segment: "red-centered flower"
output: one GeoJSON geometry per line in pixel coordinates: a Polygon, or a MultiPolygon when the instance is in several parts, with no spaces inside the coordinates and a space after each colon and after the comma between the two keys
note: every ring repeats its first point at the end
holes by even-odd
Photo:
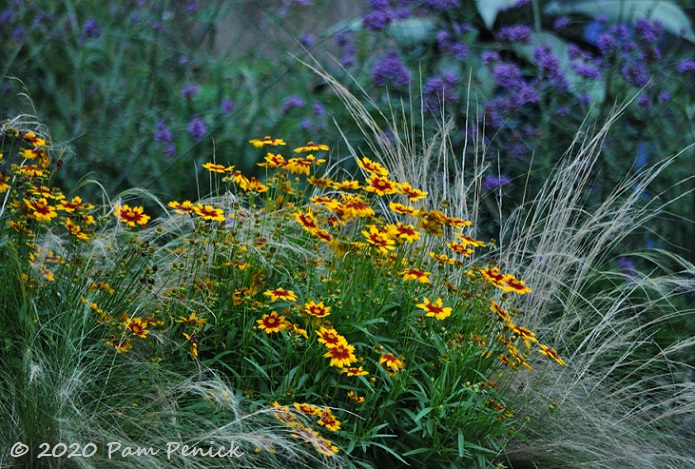
{"type": "Polygon", "coordinates": [[[28,214],[30,218],[40,221],[49,221],[58,216],[55,207],[48,204],[47,200],[45,198],[41,198],[37,200],[33,200],[23,199],[28,208],[32,210],[32,212],[28,214]]]}
{"type": "Polygon", "coordinates": [[[324,306],[323,302],[316,303],[310,300],[304,305],[304,311],[308,314],[315,317],[320,318],[324,318],[330,314],[330,307],[324,306]]]}
{"type": "Polygon", "coordinates": [[[447,242],[447,247],[453,251],[465,257],[467,257],[473,254],[474,250],[470,248],[467,248],[465,244],[454,241],[455,242],[447,242]]]}
{"type": "Polygon", "coordinates": [[[364,371],[362,366],[358,367],[351,367],[343,368],[340,373],[342,373],[348,374],[346,375],[350,377],[359,376],[365,376],[370,374],[366,371],[365,370],[364,371]]]}
{"type": "Polygon", "coordinates": [[[369,173],[375,175],[382,176],[386,176],[390,173],[386,168],[379,163],[370,160],[366,157],[364,157],[360,160],[358,157],[357,162],[359,167],[369,173]]]}
{"type": "Polygon", "coordinates": [[[426,312],[426,317],[434,317],[438,320],[442,320],[451,315],[452,311],[452,308],[443,306],[443,302],[441,298],[438,298],[435,303],[431,303],[425,296],[424,303],[419,304],[415,305],[421,309],[426,312]]]}
{"type": "Polygon", "coordinates": [[[317,451],[319,453],[327,457],[331,457],[339,452],[339,448],[329,440],[320,436],[319,432],[313,432],[315,433],[314,437],[311,441],[312,444],[317,451]]]}
{"type": "Polygon", "coordinates": [[[221,173],[223,174],[234,169],[234,166],[229,166],[227,167],[223,165],[209,162],[202,165],[203,167],[204,168],[212,172],[221,173]]]}
{"type": "Polygon", "coordinates": [[[115,214],[119,221],[125,222],[129,227],[135,227],[136,224],[141,225],[145,225],[149,221],[150,217],[144,214],[144,209],[142,206],[136,207],[129,207],[126,203],[122,206],[115,206],[115,214]]]}
{"type": "Polygon", "coordinates": [[[323,188],[327,188],[332,186],[333,181],[329,178],[319,178],[312,176],[307,179],[308,183],[316,187],[323,188]]]}
{"type": "Polygon", "coordinates": [[[318,424],[323,426],[331,431],[336,431],[340,429],[340,421],[337,420],[329,408],[325,408],[321,410],[320,418],[317,422],[318,424]]]}
{"type": "Polygon", "coordinates": [[[409,200],[414,201],[420,200],[425,198],[429,193],[413,188],[410,184],[406,182],[407,183],[398,183],[397,186],[398,192],[407,196],[409,200]]]}
{"type": "Polygon", "coordinates": [[[563,366],[564,366],[568,365],[560,358],[555,350],[545,345],[541,344],[539,344],[540,348],[539,352],[544,355],[549,357],[556,361],[559,364],[563,366]]]}
{"type": "Polygon", "coordinates": [[[224,211],[222,209],[216,208],[210,205],[204,205],[199,203],[193,207],[193,212],[200,216],[205,220],[221,222],[225,221],[224,211]]]}
{"type": "Polygon", "coordinates": [[[390,225],[393,227],[390,231],[393,235],[397,237],[405,240],[412,243],[413,242],[420,239],[420,233],[412,224],[405,225],[401,222],[397,222],[396,226],[390,225]]]}
{"type": "Polygon", "coordinates": [[[175,213],[181,214],[192,213],[194,212],[194,207],[191,201],[187,200],[181,203],[174,201],[168,202],[168,206],[174,209],[175,213]]]}
{"type": "Polygon", "coordinates": [[[410,268],[403,271],[399,273],[403,276],[403,281],[415,280],[421,283],[430,283],[429,276],[432,273],[423,271],[419,269],[410,268]]]}
{"type": "Polygon", "coordinates": [[[59,203],[56,208],[63,211],[73,214],[79,211],[87,211],[93,209],[95,205],[89,204],[84,204],[80,196],[76,196],[70,201],[63,200],[59,203]]]}
{"type": "Polygon", "coordinates": [[[349,215],[354,218],[364,218],[376,215],[374,211],[366,201],[362,198],[358,196],[354,195],[343,195],[343,201],[342,206],[349,215]]]}
{"type": "Polygon", "coordinates": [[[352,400],[356,403],[360,404],[364,402],[366,398],[362,396],[358,396],[354,391],[350,391],[347,393],[347,397],[352,400]]]}
{"type": "Polygon", "coordinates": [[[430,257],[431,257],[435,260],[441,264],[450,264],[450,265],[454,264],[454,259],[450,258],[445,254],[437,254],[433,252],[429,252],[430,257]]]}
{"type": "Polygon", "coordinates": [[[331,359],[329,365],[330,366],[334,366],[340,368],[346,367],[357,361],[357,358],[354,354],[354,346],[344,343],[340,343],[331,347],[323,356],[331,359]]]}
{"type": "Polygon", "coordinates": [[[305,212],[299,212],[294,215],[295,219],[301,224],[303,228],[309,231],[313,231],[314,230],[319,229],[318,224],[316,219],[313,215],[311,211],[305,212]]]}
{"type": "Polygon", "coordinates": [[[113,338],[106,341],[106,344],[112,347],[116,350],[118,354],[125,353],[132,349],[132,343],[130,338],[126,338],[120,337],[122,338],[113,338]]]}
{"type": "Polygon", "coordinates": [[[268,153],[265,158],[265,163],[259,163],[258,166],[270,168],[279,168],[284,167],[286,162],[283,156],[279,154],[268,153]]]}
{"type": "Polygon", "coordinates": [[[90,239],[88,234],[83,231],[81,226],[72,222],[73,221],[69,219],[65,219],[65,226],[69,233],[76,238],[83,241],[89,241],[90,239]]]}
{"type": "Polygon", "coordinates": [[[253,139],[249,141],[253,146],[259,148],[267,145],[272,146],[287,145],[282,139],[274,139],[269,136],[265,136],[262,140],[257,139],[253,139]]]}
{"type": "Polygon", "coordinates": [[[416,216],[420,214],[420,210],[416,210],[414,207],[405,205],[400,203],[390,202],[388,207],[395,213],[405,215],[416,216]]]}
{"type": "Polygon", "coordinates": [[[322,326],[319,330],[314,332],[319,336],[318,341],[324,345],[329,348],[334,347],[340,344],[347,344],[346,339],[342,336],[333,328],[328,329],[322,326]]]}
{"type": "Polygon", "coordinates": [[[332,186],[334,188],[332,189],[341,190],[356,190],[361,188],[359,181],[353,180],[346,180],[344,181],[338,182],[334,182],[332,186]]]}
{"type": "Polygon", "coordinates": [[[327,230],[322,229],[318,229],[312,230],[311,233],[322,241],[328,243],[332,242],[333,238],[327,230]]]}
{"type": "Polygon", "coordinates": [[[140,318],[128,318],[124,324],[127,329],[133,334],[141,338],[146,338],[149,332],[147,328],[148,323],[140,318]]]}
{"type": "Polygon", "coordinates": [[[507,310],[503,309],[495,300],[491,300],[491,305],[490,310],[496,313],[501,320],[505,322],[509,321],[511,318],[507,310]]]}
{"type": "Polygon", "coordinates": [[[244,182],[240,185],[241,188],[249,192],[263,193],[269,190],[268,186],[263,184],[255,177],[251,177],[251,179],[244,182]]]}
{"type": "Polygon", "coordinates": [[[496,286],[501,287],[505,280],[505,275],[501,274],[498,267],[488,267],[484,269],[480,269],[480,271],[484,277],[496,286]]]}
{"type": "Polygon", "coordinates": [[[306,403],[298,403],[296,402],[292,405],[298,410],[305,415],[314,416],[321,415],[322,409],[317,406],[306,403]]]}
{"type": "Polygon", "coordinates": [[[322,151],[326,151],[330,148],[327,145],[323,144],[315,144],[314,142],[310,141],[309,141],[306,146],[299,147],[295,149],[294,150],[295,153],[307,152],[322,151]]]}
{"type": "Polygon", "coordinates": [[[512,274],[508,274],[504,276],[503,282],[499,285],[499,288],[506,292],[514,292],[518,294],[525,294],[533,292],[529,287],[526,286],[524,281],[517,280],[512,274]]]}
{"type": "Polygon", "coordinates": [[[512,332],[523,340],[527,348],[531,348],[531,342],[538,343],[538,341],[535,336],[535,333],[526,328],[517,325],[510,321],[508,321],[507,326],[512,332]]]}
{"type": "Polygon", "coordinates": [[[288,325],[285,316],[278,315],[276,311],[273,311],[269,314],[264,314],[262,319],[257,320],[258,326],[259,329],[264,330],[268,334],[279,332],[286,329],[288,325]]]}
{"type": "Polygon", "coordinates": [[[296,301],[297,298],[294,292],[289,290],[285,290],[281,288],[276,288],[278,289],[271,290],[264,292],[264,296],[269,296],[273,302],[280,300],[296,301]]]}
{"type": "Polygon", "coordinates": [[[464,235],[461,233],[456,233],[454,236],[461,241],[462,246],[485,247],[486,243],[482,241],[478,240],[475,239],[469,236],[464,235]]]}
{"type": "Polygon", "coordinates": [[[389,251],[395,249],[395,242],[390,236],[387,232],[380,231],[375,225],[369,225],[369,232],[363,229],[362,233],[366,238],[369,243],[377,247],[380,253],[385,254],[389,251]]]}
{"type": "Polygon", "coordinates": [[[364,182],[366,182],[364,190],[369,192],[373,192],[380,196],[383,196],[389,194],[393,194],[397,192],[397,190],[394,182],[385,177],[380,176],[373,174],[364,182]]]}
{"type": "Polygon", "coordinates": [[[390,368],[394,371],[398,371],[404,367],[404,362],[400,358],[388,353],[384,353],[386,354],[382,354],[379,360],[379,364],[384,365],[390,368]]]}

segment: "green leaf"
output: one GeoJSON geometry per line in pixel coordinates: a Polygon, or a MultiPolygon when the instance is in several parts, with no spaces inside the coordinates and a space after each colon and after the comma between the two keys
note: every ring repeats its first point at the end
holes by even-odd
{"type": "Polygon", "coordinates": [[[519,0],[476,0],[476,5],[480,16],[488,29],[491,29],[499,12],[514,6],[519,0]]]}
{"type": "Polygon", "coordinates": [[[401,46],[413,46],[427,41],[432,36],[435,29],[435,23],[433,19],[429,18],[409,18],[407,19],[399,20],[392,22],[388,29],[389,35],[401,46]]]}
{"type": "Polygon", "coordinates": [[[637,19],[646,18],[659,21],[664,29],[680,37],[681,31],[685,31],[683,37],[691,42],[695,43],[695,34],[687,14],[677,5],[673,1],[663,0],[658,1],[652,0],[589,0],[569,2],[556,0],[549,3],[544,9],[544,13],[554,15],[561,15],[573,13],[583,14],[592,17],[603,15],[607,17],[609,21],[614,22],[625,21],[634,23],[637,19]]]}

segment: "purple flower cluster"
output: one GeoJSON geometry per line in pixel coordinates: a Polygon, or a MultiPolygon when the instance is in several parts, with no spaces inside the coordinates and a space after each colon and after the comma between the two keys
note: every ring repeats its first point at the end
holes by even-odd
{"type": "Polygon", "coordinates": [[[442,106],[456,102],[458,99],[457,92],[458,78],[454,73],[449,72],[436,76],[430,78],[426,81],[423,93],[424,97],[424,107],[429,110],[434,110],[442,106]]]}
{"type": "Polygon", "coordinates": [[[188,83],[182,88],[180,92],[182,97],[185,99],[193,99],[198,93],[200,89],[199,85],[188,83]]]}
{"type": "Polygon", "coordinates": [[[234,102],[228,99],[224,99],[220,104],[220,108],[221,112],[225,115],[227,115],[231,113],[234,107],[234,102]]]}
{"type": "Polygon", "coordinates": [[[94,17],[89,17],[84,23],[82,28],[82,32],[83,38],[88,39],[92,38],[93,39],[97,39],[101,37],[102,33],[98,26],[94,17]]]}
{"type": "Polygon", "coordinates": [[[196,115],[192,119],[189,123],[187,129],[188,132],[191,137],[192,138],[197,141],[201,141],[205,135],[207,131],[206,125],[202,118],[196,115]]]}
{"type": "Polygon", "coordinates": [[[512,88],[518,86],[522,77],[520,68],[517,64],[510,62],[500,62],[492,69],[492,77],[499,86],[506,88],[512,88]]]}
{"type": "Polygon", "coordinates": [[[291,95],[286,98],[285,99],[282,106],[282,113],[286,113],[295,108],[300,108],[305,107],[306,103],[304,99],[300,97],[295,95],[291,95]]]}
{"type": "Polygon", "coordinates": [[[444,11],[460,7],[460,0],[423,0],[423,6],[429,10],[438,11],[444,11]]]}
{"type": "Polygon", "coordinates": [[[661,37],[662,33],[662,24],[658,21],[651,21],[643,18],[639,18],[635,23],[635,29],[639,38],[643,41],[649,44],[653,44],[659,41],[661,37]]]}
{"type": "Polygon", "coordinates": [[[368,11],[362,18],[362,22],[366,29],[373,31],[380,31],[385,29],[395,20],[408,18],[412,13],[411,9],[407,6],[402,4],[407,2],[396,1],[394,6],[390,0],[371,0],[370,3],[372,10],[368,11]]]}
{"type": "Polygon", "coordinates": [[[558,57],[547,47],[540,46],[533,49],[533,54],[541,73],[550,80],[551,84],[560,92],[564,92],[568,90],[568,86],[567,79],[560,67],[558,57]]]}
{"type": "Polygon", "coordinates": [[[398,53],[392,51],[385,56],[378,60],[372,69],[372,80],[375,85],[381,87],[403,87],[409,85],[411,78],[411,73],[401,59],[398,53]]]}
{"type": "Polygon", "coordinates": [[[170,158],[176,152],[176,148],[173,143],[173,135],[172,133],[163,121],[160,120],[156,122],[156,127],[154,135],[154,139],[157,144],[165,146],[164,155],[170,158]]]}
{"type": "Polygon", "coordinates": [[[347,31],[340,31],[334,36],[334,40],[335,44],[343,50],[343,56],[340,61],[340,62],[343,67],[347,67],[351,66],[354,62],[354,57],[356,52],[356,48],[352,40],[351,34],[347,31]]]}
{"type": "Polygon", "coordinates": [[[500,29],[497,35],[499,40],[504,41],[513,42],[520,41],[525,43],[528,42],[532,30],[529,26],[523,25],[513,25],[511,26],[505,26],[500,29]]]}
{"type": "Polygon", "coordinates": [[[503,186],[511,184],[511,178],[505,175],[486,175],[483,180],[483,189],[486,191],[491,191],[503,186]]]}
{"type": "Polygon", "coordinates": [[[458,59],[465,59],[468,57],[469,51],[468,45],[462,42],[455,41],[451,39],[451,36],[448,31],[444,30],[440,30],[437,35],[437,42],[439,46],[444,50],[449,52],[452,57],[458,59]]]}

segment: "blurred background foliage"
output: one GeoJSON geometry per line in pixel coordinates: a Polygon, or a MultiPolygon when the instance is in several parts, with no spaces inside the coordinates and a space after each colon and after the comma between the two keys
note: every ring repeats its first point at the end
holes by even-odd
{"type": "MultiPolygon", "coordinates": [[[[541,0],[393,0],[345,1],[275,0],[271,1],[165,0],[27,2],[11,0],[0,10],[2,69],[0,118],[30,110],[30,102],[14,98],[17,93],[26,93],[53,130],[53,139],[70,144],[59,178],[68,191],[92,170],[111,195],[134,186],[147,189],[164,198],[193,199],[207,192],[204,180],[198,181],[202,163],[213,159],[262,178],[258,154],[246,141],[269,134],[300,144],[310,140],[332,143],[334,163],[346,156],[337,127],[360,148],[361,131],[329,88],[294,58],[308,51],[354,92],[361,86],[374,100],[373,115],[390,108],[412,117],[417,127],[433,128],[440,123],[442,107],[460,130],[451,137],[452,153],[469,162],[484,152],[488,166],[482,182],[485,235],[496,236],[500,219],[535,194],[571,143],[584,120],[600,121],[616,102],[634,100],[605,145],[587,200],[598,205],[622,177],[664,161],[693,142],[693,77],[695,70],[692,20],[694,1],[606,0],[547,1],[541,0]]],[[[630,239],[625,251],[662,246],[695,261],[693,154],[691,147],[643,195],[645,204],[654,197],[669,208],[645,232],[630,239]]]]}

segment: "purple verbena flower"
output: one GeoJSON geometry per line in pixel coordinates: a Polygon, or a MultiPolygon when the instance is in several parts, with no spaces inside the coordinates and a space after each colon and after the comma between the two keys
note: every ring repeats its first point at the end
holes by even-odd
{"type": "Polygon", "coordinates": [[[625,257],[620,257],[617,261],[618,267],[621,273],[627,276],[632,277],[636,277],[636,267],[633,261],[625,257]]]}
{"type": "Polygon", "coordinates": [[[197,141],[201,141],[205,135],[207,131],[207,129],[203,119],[196,115],[192,119],[189,124],[187,128],[189,134],[193,139],[197,141]]]}
{"type": "Polygon", "coordinates": [[[443,11],[455,8],[460,7],[459,0],[424,0],[424,5],[427,9],[443,11]]]}
{"type": "Polygon", "coordinates": [[[695,71],[695,60],[691,59],[687,59],[682,62],[676,67],[676,71],[679,73],[684,73],[690,71],[695,71]]]}
{"type": "Polygon", "coordinates": [[[641,94],[637,99],[637,106],[642,110],[648,110],[652,108],[651,99],[645,94],[641,94]]]}
{"type": "Polygon", "coordinates": [[[568,17],[561,16],[561,17],[556,18],[552,27],[556,30],[562,30],[566,28],[570,25],[571,21],[568,17]]]}
{"type": "Polygon", "coordinates": [[[14,22],[14,13],[9,9],[4,9],[0,14],[0,25],[6,26],[14,22]]]}
{"type": "Polygon", "coordinates": [[[312,34],[301,34],[298,39],[301,44],[305,47],[308,48],[312,48],[315,42],[316,37],[312,34]]]}
{"type": "Polygon", "coordinates": [[[391,23],[394,18],[394,13],[390,10],[372,10],[363,16],[362,23],[366,29],[373,31],[381,31],[387,28],[391,23]]]}
{"type": "Polygon", "coordinates": [[[458,99],[456,92],[456,86],[458,82],[458,77],[452,73],[448,72],[441,75],[435,76],[430,78],[426,81],[423,93],[424,95],[424,104],[426,109],[433,110],[440,106],[453,103],[458,99]]]}
{"type": "Polygon", "coordinates": [[[220,105],[220,109],[223,114],[228,115],[233,110],[234,106],[234,102],[228,99],[224,99],[221,103],[220,105]]]}
{"type": "Polygon", "coordinates": [[[503,41],[515,42],[516,41],[527,42],[532,30],[529,26],[523,25],[514,25],[510,26],[505,26],[499,29],[498,38],[503,41]]]}
{"type": "Polygon", "coordinates": [[[326,114],[325,113],[326,111],[324,106],[319,102],[314,102],[312,105],[312,109],[316,117],[321,117],[326,114]]]}
{"type": "Polygon", "coordinates": [[[639,18],[635,23],[635,29],[639,38],[645,42],[651,44],[658,42],[661,36],[662,30],[662,24],[658,21],[651,21],[644,18],[639,18]]]}
{"type": "Polygon", "coordinates": [[[312,122],[310,119],[306,118],[307,119],[303,119],[300,124],[302,128],[306,131],[310,130],[312,127],[312,122]]]}
{"type": "Polygon", "coordinates": [[[570,66],[577,74],[585,78],[595,80],[601,78],[602,74],[599,68],[594,64],[590,62],[583,62],[579,63],[575,62],[571,62],[570,66]]]}
{"type": "Polygon", "coordinates": [[[289,111],[294,108],[300,108],[305,107],[306,103],[304,99],[300,97],[295,95],[291,95],[284,100],[282,107],[282,112],[285,113],[289,111]]]}
{"type": "Polygon", "coordinates": [[[182,97],[185,99],[193,99],[198,93],[200,89],[200,88],[197,84],[188,83],[182,88],[180,92],[182,97]]]}
{"type": "Polygon", "coordinates": [[[487,191],[491,191],[503,186],[511,184],[511,180],[508,176],[504,175],[487,175],[483,180],[483,189],[487,191]]]}
{"type": "Polygon", "coordinates": [[[542,73],[551,80],[551,82],[556,89],[560,91],[565,91],[568,89],[568,85],[566,77],[560,68],[557,56],[548,48],[543,46],[540,46],[533,49],[534,57],[542,73]]]}
{"type": "Polygon", "coordinates": [[[378,61],[372,69],[372,79],[375,85],[381,87],[391,86],[394,87],[407,86],[411,79],[411,73],[405,65],[398,54],[392,51],[378,61]]]}
{"type": "Polygon", "coordinates": [[[488,65],[492,62],[500,60],[499,53],[500,52],[488,50],[484,50],[481,54],[482,60],[485,65],[488,65]]]}
{"type": "Polygon", "coordinates": [[[13,29],[12,34],[11,36],[13,41],[19,42],[20,41],[24,38],[25,34],[25,28],[22,26],[18,26],[13,29]]]}
{"type": "Polygon", "coordinates": [[[163,121],[160,120],[156,122],[156,127],[154,137],[155,143],[161,144],[170,143],[173,139],[173,135],[166,125],[163,121]]]}
{"type": "Polygon", "coordinates": [[[667,102],[671,100],[671,95],[666,91],[664,90],[659,93],[659,100],[663,102],[667,102]]]}
{"type": "Polygon", "coordinates": [[[625,64],[621,67],[621,73],[625,79],[630,85],[641,88],[647,84],[649,80],[649,77],[642,63],[632,61],[625,64]]]}
{"type": "Polygon", "coordinates": [[[82,29],[82,34],[84,38],[92,38],[96,39],[101,37],[101,31],[98,26],[94,17],[89,17],[84,23],[82,29]]]}
{"type": "Polygon", "coordinates": [[[599,49],[603,55],[607,55],[611,53],[615,49],[617,42],[614,36],[608,33],[604,33],[599,36],[597,41],[597,45],[599,49]]]}
{"type": "Polygon", "coordinates": [[[171,158],[176,152],[176,146],[172,143],[167,146],[164,151],[164,155],[168,158],[171,158]]]}
{"type": "Polygon", "coordinates": [[[492,71],[492,77],[498,85],[507,88],[512,88],[518,86],[522,77],[520,68],[516,64],[509,62],[501,62],[494,67],[492,71]]]}

